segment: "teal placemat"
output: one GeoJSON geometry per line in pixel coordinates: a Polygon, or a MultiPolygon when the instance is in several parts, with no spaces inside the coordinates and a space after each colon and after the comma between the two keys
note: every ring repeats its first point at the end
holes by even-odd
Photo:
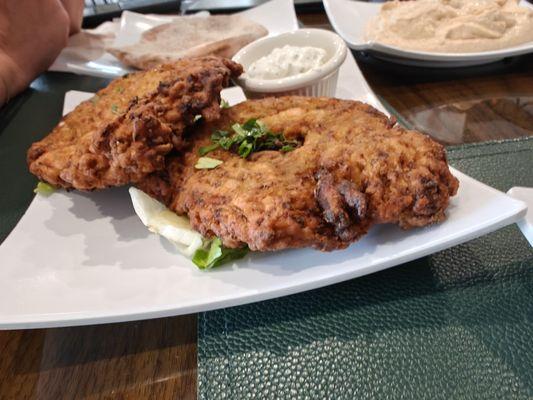
{"type": "MultiPolygon", "coordinates": [[[[199,342],[198,397],[203,400],[218,399],[533,399],[533,251],[518,229],[513,225],[467,243],[391,269],[329,287],[269,301],[199,314],[199,342]]],[[[533,186],[533,138],[448,148],[450,163],[469,175],[503,191],[517,185],[533,186]]]]}

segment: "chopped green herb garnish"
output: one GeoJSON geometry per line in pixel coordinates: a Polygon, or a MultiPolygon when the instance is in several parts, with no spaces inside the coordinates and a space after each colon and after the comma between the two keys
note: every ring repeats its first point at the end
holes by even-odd
{"type": "Polygon", "coordinates": [[[34,193],[36,193],[47,197],[49,196],[56,190],[55,187],[47,183],[43,182],[38,182],[38,183],[35,189],[34,188],[34,193]]]}
{"type": "Polygon", "coordinates": [[[119,93],[123,93],[125,89],[123,89],[125,88],[121,86],[117,86],[116,91],[119,93]]]}
{"type": "Polygon", "coordinates": [[[224,99],[222,99],[221,98],[220,107],[224,109],[225,108],[230,108],[230,106],[228,102],[224,99]]]}
{"type": "Polygon", "coordinates": [[[199,269],[210,269],[230,261],[244,257],[248,252],[248,247],[235,249],[224,247],[220,238],[217,237],[212,240],[205,241],[203,247],[197,250],[193,256],[192,260],[194,264],[198,266],[199,269]]]}
{"type": "Polygon", "coordinates": [[[202,156],[220,147],[226,150],[232,151],[238,154],[243,158],[247,158],[251,153],[263,150],[279,150],[283,152],[288,152],[293,150],[300,144],[295,140],[289,140],[281,133],[277,134],[272,132],[260,121],[251,119],[242,125],[237,123],[232,126],[233,135],[226,131],[220,130],[214,132],[211,137],[213,144],[199,148],[199,154],[202,156]]]}
{"type": "Polygon", "coordinates": [[[215,159],[208,157],[200,157],[197,162],[195,166],[196,169],[211,169],[215,168],[221,164],[223,163],[223,161],[216,159],[215,159]]]}
{"type": "Polygon", "coordinates": [[[93,96],[89,101],[94,105],[97,105],[95,104],[99,101],[100,97],[97,95],[93,96]]]}
{"type": "Polygon", "coordinates": [[[117,114],[119,114],[118,106],[116,104],[112,104],[111,109],[112,113],[117,114]]]}

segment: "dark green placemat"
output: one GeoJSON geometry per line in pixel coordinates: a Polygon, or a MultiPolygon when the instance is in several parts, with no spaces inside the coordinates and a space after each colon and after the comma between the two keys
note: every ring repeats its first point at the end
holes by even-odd
{"type": "MultiPolygon", "coordinates": [[[[533,399],[533,251],[517,227],[513,225],[451,249],[375,274],[325,288],[287,297],[244,306],[203,313],[199,316],[199,342],[198,397],[202,399],[533,399]]],[[[449,148],[450,163],[475,178],[504,191],[515,185],[533,186],[533,138],[449,148]]]]}

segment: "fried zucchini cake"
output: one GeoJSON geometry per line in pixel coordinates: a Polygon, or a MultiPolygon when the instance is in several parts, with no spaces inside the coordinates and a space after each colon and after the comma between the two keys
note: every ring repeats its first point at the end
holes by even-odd
{"type": "Polygon", "coordinates": [[[359,102],[325,98],[283,97],[249,101],[221,111],[220,120],[202,124],[188,139],[188,149],[168,157],[166,170],[151,175],[138,184],[141,189],[164,202],[176,213],[189,216],[192,227],[207,237],[219,236],[227,247],[249,246],[252,250],[267,251],[291,248],[310,247],[326,251],[344,248],[364,235],[373,224],[392,223],[407,228],[420,227],[442,221],[451,196],[457,193],[458,181],[450,172],[443,147],[425,135],[396,126],[390,119],[370,106],[359,102]],[[281,133],[288,139],[299,141],[300,145],[291,152],[268,150],[251,153],[246,159],[221,147],[206,155],[224,162],[212,169],[196,169],[200,148],[212,145],[211,134],[218,130],[230,131],[234,123],[243,123],[252,118],[257,119],[272,132],[281,133]]]}
{"type": "Polygon", "coordinates": [[[229,60],[216,57],[191,58],[185,59],[144,72],[133,73],[116,80],[89,100],[82,103],[64,118],[48,136],[30,147],[27,158],[30,171],[42,180],[59,187],[91,190],[137,182],[147,175],[164,167],[165,156],[173,149],[179,150],[183,144],[182,134],[185,128],[191,125],[198,114],[208,121],[219,117],[220,90],[229,84],[230,77],[235,77],[242,73],[242,66],[229,60]]]}

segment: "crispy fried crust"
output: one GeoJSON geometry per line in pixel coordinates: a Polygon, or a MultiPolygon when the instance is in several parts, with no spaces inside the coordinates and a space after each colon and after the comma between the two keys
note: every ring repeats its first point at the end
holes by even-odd
{"type": "Polygon", "coordinates": [[[27,156],[30,171],[42,180],[61,187],[91,190],[137,182],[150,173],[164,168],[165,156],[173,149],[180,149],[183,144],[182,134],[185,128],[193,123],[195,116],[200,114],[208,121],[219,117],[220,90],[228,85],[230,77],[238,76],[242,71],[241,66],[229,60],[215,57],[205,57],[194,59],[186,59],[145,72],[134,73],[114,81],[106,88],[98,92],[92,99],[82,103],[72,112],[68,114],[48,136],[31,146],[27,156]]]}
{"type": "Polygon", "coordinates": [[[288,248],[311,247],[322,250],[343,249],[364,235],[373,223],[395,223],[404,228],[418,227],[442,221],[450,198],[457,192],[458,182],[449,171],[443,147],[425,135],[397,127],[385,116],[370,106],[357,102],[323,98],[285,97],[245,102],[223,111],[220,120],[206,124],[191,138],[191,146],[182,155],[169,158],[166,171],[151,175],[138,186],[163,201],[179,214],[188,214],[193,227],[206,236],[219,236],[227,247],[238,247],[246,244],[253,250],[267,251],[288,248]],[[282,132],[287,138],[299,138],[304,144],[293,152],[263,151],[253,154],[246,160],[225,150],[217,150],[208,156],[225,161],[213,170],[196,170],[194,166],[198,158],[198,148],[210,144],[210,134],[217,129],[228,129],[234,121],[242,123],[251,118],[260,118],[273,132],[282,132]]]}

